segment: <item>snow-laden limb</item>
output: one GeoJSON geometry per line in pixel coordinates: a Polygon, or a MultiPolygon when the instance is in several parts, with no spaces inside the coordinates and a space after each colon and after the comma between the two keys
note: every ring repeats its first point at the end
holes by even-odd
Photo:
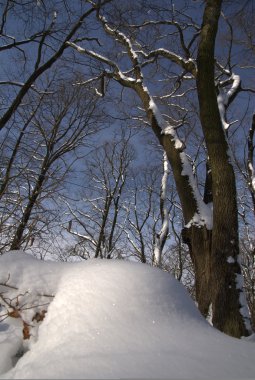
{"type": "Polygon", "coordinates": [[[213,225],[212,209],[211,205],[207,205],[203,200],[198,188],[197,182],[194,175],[191,165],[185,152],[183,152],[184,146],[183,142],[180,140],[174,127],[168,124],[164,119],[153,99],[150,95],[148,90],[146,87],[145,89],[150,97],[150,108],[154,115],[162,131],[161,134],[169,135],[174,144],[175,149],[179,151],[179,155],[181,160],[183,169],[181,174],[188,177],[190,186],[192,190],[193,196],[196,201],[197,207],[197,213],[195,213],[193,217],[186,226],[188,228],[193,225],[200,226],[206,226],[210,230],[212,229],[213,225]]]}
{"type": "Polygon", "coordinates": [[[250,128],[247,141],[248,143],[248,150],[247,165],[248,181],[248,185],[253,197],[255,196],[255,180],[254,159],[254,145],[253,141],[255,130],[255,113],[253,116],[252,124],[250,128]]]}
{"type": "MultiPolygon", "coordinates": [[[[184,149],[184,144],[180,139],[177,134],[174,126],[170,125],[163,117],[156,104],[152,97],[150,96],[149,108],[153,113],[162,131],[161,132],[162,135],[170,135],[175,144],[175,148],[180,151],[184,149]]],[[[149,93],[147,88],[146,91],[149,93]]]]}
{"type": "Polygon", "coordinates": [[[71,47],[78,51],[79,53],[84,54],[85,54],[102,62],[105,63],[110,66],[117,70],[118,70],[118,68],[116,64],[112,61],[107,58],[106,57],[94,52],[94,51],[87,49],[83,48],[75,43],[70,41],[69,41],[65,43],[71,47]]]}
{"type": "Polygon", "coordinates": [[[226,119],[226,112],[229,105],[239,90],[241,85],[241,79],[239,75],[233,74],[225,81],[220,82],[218,86],[218,90],[219,92],[217,98],[218,106],[221,119],[222,125],[225,131],[227,131],[232,123],[228,123],[226,119]],[[231,84],[231,88],[227,90],[226,91],[225,86],[229,84],[231,84]]]}
{"type": "Polygon", "coordinates": [[[96,242],[93,239],[93,238],[87,235],[79,233],[79,232],[72,230],[68,231],[70,233],[74,236],[75,236],[83,240],[84,241],[89,241],[92,245],[96,246],[96,242]]]}
{"type": "Polygon", "coordinates": [[[160,267],[161,267],[162,263],[162,253],[164,246],[169,230],[169,214],[166,202],[167,200],[167,184],[169,173],[169,166],[167,156],[165,151],[163,157],[163,174],[161,182],[160,201],[160,206],[162,226],[160,232],[156,236],[154,248],[154,265],[160,267]]]}
{"type": "Polygon", "coordinates": [[[226,121],[226,114],[225,116],[226,110],[226,106],[224,96],[224,92],[222,91],[220,91],[217,97],[218,106],[221,119],[222,125],[224,129],[224,130],[228,130],[230,125],[226,121]]]}
{"type": "Polygon", "coordinates": [[[207,229],[210,230],[213,228],[213,215],[212,204],[206,204],[203,200],[198,188],[197,182],[194,176],[193,172],[192,167],[187,156],[183,151],[180,154],[183,166],[182,175],[188,176],[189,180],[190,187],[192,188],[194,198],[196,199],[197,205],[197,213],[195,213],[193,217],[185,227],[188,228],[193,225],[200,226],[206,226],[207,229]]]}
{"type": "Polygon", "coordinates": [[[186,154],[183,150],[185,146],[178,136],[176,131],[174,127],[168,124],[162,115],[149,92],[148,87],[142,86],[144,91],[149,98],[149,109],[152,113],[158,124],[161,130],[161,134],[165,135],[169,135],[170,139],[174,144],[174,148],[179,152],[179,156],[182,164],[183,169],[181,175],[183,176],[187,176],[192,191],[192,195],[196,202],[197,211],[193,216],[186,226],[187,228],[193,225],[200,226],[205,226],[209,229],[212,229],[213,223],[212,213],[212,209],[211,205],[207,205],[203,200],[198,188],[197,182],[194,175],[191,165],[188,158],[186,154]]]}
{"type": "MultiPolygon", "coordinates": [[[[166,152],[164,152],[163,157],[163,166],[164,170],[161,185],[161,198],[163,202],[166,200],[167,194],[167,181],[169,173],[169,166],[167,157],[166,152]]],[[[163,219],[165,219],[166,213],[166,208],[167,207],[163,207],[163,219]]],[[[165,204],[163,205],[165,206],[165,204]]]]}
{"type": "Polygon", "coordinates": [[[163,116],[156,104],[147,87],[140,83],[138,85],[142,90],[143,98],[147,98],[147,101],[149,105],[147,112],[147,115],[150,111],[157,122],[157,124],[161,131],[161,135],[166,135],[170,138],[172,143],[174,143],[174,149],[178,152],[179,156],[182,166],[182,171],[181,176],[188,176],[188,180],[192,193],[192,195],[195,200],[197,209],[190,221],[188,223],[186,227],[191,227],[191,225],[201,226],[205,225],[208,229],[212,229],[213,223],[212,214],[212,210],[211,205],[207,205],[203,200],[198,188],[197,182],[194,175],[191,165],[185,152],[183,151],[185,147],[184,143],[180,139],[176,131],[176,128],[166,121],[163,116]]]}
{"type": "Polygon", "coordinates": [[[179,55],[173,52],[163,48],[159,48],[159,49],[154,50],[147,53],[141,50],[137,51],[137,55],[138,53],[146,59],[157,58],[162,57],[168,59],[173,62],[180,66],[188,72],[189,72],[194,76],[192,77],[196,77],[197,73],[197,67],[196,62],[195,60],[191,58],[185,59],[179,55]]]}
{"type": "Polygon", "coordinates": [[[252,189],[252,190],[255,194],[255,175],[254,168],[251,162],[249,162],[248,165],[248,169],[250,177],[250,185],[252,189]]]}
{"type": "Polygon", "coordinates": [[[239,75],[233,74],[232,73],[230,80],[231,78],[232,84],[231,88],[227,91],[226,95],[229,105],[229,103],[231,99],[236,93],[240,88],[241,83],[241,79],[239,75]]]}
{"type": "Polygon", "coordinates": [[[126,46],[130,57],[136,65],[138,56],[137,55],[133,48],[132,44],[129,38],[125,34],[121,32],[116,28],[111,28],[108,23],[105,17],[100,15],[99,14],[99,19],[102,23],[104,27],[104,28],[108,34],[113,36],[114,37],[121,43],[125,46],[126,46]]]}
{"type": "Polygon", "coordinates": [[[136,83],[135,79],[131,77],[127,77],[113,60],[111,60],[106,57],[91,50],[83,48],[80,46],[70,41],[69,40],[66,44],[78,51],[80,53],[88,56],[107,65],[113,69],[113,71],[105,70],[105,75],[118,81],[123,85],[127,87],[132,87],[136,83]]]}
{"type": "Polygon", "coordinates": [[[103,95],[99,90],[95,88],[95,91],[98,96],[103,97],[103,95]]]}
{"type": "Polygon", "coordinates": [[[143,80],[142,71],[138,69],[139,63],[138,56],[133,48],[131,41],[125,34],[121,32],[116,28],[111,28],[104,16],[98,15],[98,20],[102,23],[105,30],[107,34],[115,38],[117,42],[123,45],[127,50],[128,55],[132,63],[134,73],[136,78],[130,77],[125,74],[118,66],[116,63],[102,55],[94,52],[88,49],[83,48],[71,41],[67,42],[67,44],[75,49],[80,53],[85,54],[102,62],[113,68],[114,72],[114,75],[112,75],[115,79],[122,80],[127,86],[128,82],[134,82],[143,80]]]}
{"type": "Polygon", "coordinates": [[[187,60],[175,53],[168,50],[162,48],[152,51],[147,54],[143,50],[135,51],[130,39],[122,32],[116,28],[111,28],[107,20],[104,16],[99,15],[98,17],[100,21],[101,21],[106,32],[107,33],[115,38],[119,42],[126,47],[130,59],[131,59],[136,77],[137,80],[142,80],[143,78],[142,71],[138,67],[140,63],[139,58],[139,54],[149,62],[152,58],[163,57],[169,59],[189,72],[195,77],[197,72],[196,61],[189,56],[187,49],[185,49],[188,56],[187,60]]]}
{"type": "Polygon", "coordinates": [[[178,89],[179,88],[174,88],[174,89],[171,93],[164,95],[160,96],[161,101],[162,99],[166,99],[171,98],[171,99],[176,98],[181,98],[183,97],[188,93],[195,90],[197,88],[193,87],[190,87],[192,88],[189,88],[181,93],[176,94],[176,93],[178,89]]]}
{"type": "MultiPolygon", "coordinates": [[[[183,142],[180,139],[176,131],[176,127],[167,122],[162,115],[148,89],[144,83],[142,69],[143,65],[138,58],[141,56],[146,59],[154,58],[161,56],[171,60],[189,72],[195,77],[197,72],[196,63],[192,58],[185,59],[176,54],[164,49],[157,49],[147,54],[141,51],[135,51],[131,41],[124,33],[119,31],[117,27],[113,28],[109,25],[105,17],[99,16],[99,19],[102,23],[107,34],[111,36],[125,48],[130,59],[132,66],[131,70],[125,73],[133,73],[135,78],[127,76],[119,67],[117,63],[102,55],[90,50],[82,48],[72,42],[67,43],[79,52],[103,63],[110,67],[111,71],[106,70],[106,75],[115,80],[125,87],[132,88],[141,100],[145,112],[155,133],[161,142],[166,137],[170,139],[169,149],[173,150],[175,158],[183,168],[182,173],[178,173],[178,178],[187,176],[190,189],[190,200],[193,204],[192,209],[193,215],[190,221],[191,224],[202,225],[206,225],[210,230],[212,227],[212,212],[210,207],[204,203],[201,195],[199,192],[197,185],[191,166],[187,157],[183,151],[185,147],[183,142]]],[[[183,186],[187,186],[187,182],[184,178],[179,182],[183,182],[183,186]]],[[[169,162],[173,165],[177,163],[169,162]]]]}

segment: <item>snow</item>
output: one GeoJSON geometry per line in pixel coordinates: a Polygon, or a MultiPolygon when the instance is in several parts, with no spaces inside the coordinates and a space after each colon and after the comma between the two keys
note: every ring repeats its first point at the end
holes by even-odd
{"type": "Polygon", "coordinates": [[[184,288],[170,274],[144,264],[117,260],[105,260],[95,259],[77,263],[43,262],[21,252],[11,252],[0,256],[0,276],[1,290],[6,297],[13,298],[18,294],[28,292],[25,296],[26,306],[33,304],[42,297],[54,294],[55,298],[47,298],[50,303],[44,320],[38,323],[31,320],[32,309],[25,310],[21,296],[19,303],[23,305],[22,318],[30,321],[33,338],[22,342],[21,322],[20,318],[6,318],[0,325],[1,356],[0,361],[0,378],[39,379],[73,379],[156,378],[179,379],[239,379],[255,377],[255,342],[253,338],[239,340],[226,336],[215,329],[202,317],[184,288]]]}
{"type": "Polygon", "coordinates": [[[229,264],[232,264],[236,262],[236,261],[232,256],[228,256],[227,261],[229,264]]]}
{"type": "Polygon", "coordinates": [[[198,209],[198,212],[194,214],[193,218],[186,224],[186,229],[194,225],[201,226],[205,225],[208,230],[211,230],[213,226],[213,216],[212,205],[211,203],[207,204],[204,202],[199,191],[198,187],[197,182],[193,174],[191,165],[186,154],[183,152],[181,152],[180,155],[183,167],[182,174],[184,176],[188,176],[190,185],[193,191],[193,194],[196,200],[197,205],[198,209]]]}
{"type": "Polygon", "coordinates": [[[230,126],[230,124],[226,122],[226,110],[230,103],[231,98],[235,95],[239,88],[241,83],[241,79],[239,75],[232,74],[228,80],[232,82],[231,85],[230,89],[226,91],[224,87],[221,85],[225,82],[221,82],[219,88],[219,93],[217,97],[218,106],[222,123],[224,130],[228,130],[230,126]]]}
{"type": "Polygon", "coordinates": [[[144,91],[150,96],[149,108],[153,113],[153,114],[156,119],[159,126],[162,130],[161,134],[170,135],[171,137],[171,141],[173,141],[175,149],[179,151],[179,155],[182,163],[183,169],[181,174],[188,177],[190,185],[192,189],[194,197],[196,201],[198,209],[191,219],[186,225],[187,228],[191,227],[191,225],[203,226],[205,225],[207,229],[211,230],[213,226],[213,219],[212,204],[205,204],[199,191],[197,183],[192,170],[192,167],[185,152],[183,152],[184,144],[179,138],[175,130],[175,128],[165,121],[160,111],[154,101],[147,88],[144,86],[144,91]]]}
{"type": "Polygon", "coordinates": [[[231,76],[232,84],[231,88],[227,91],[227,96],[228,100],[237,92],[241,84],[241,79],[239,75],[233,74],[231,76]]]}
{"type": "MultiPolygon", "coordinates": [[[[237,273],[236,276],[235,283],[236,281],[236,287],[239,291],[239,296],[240,312],[243,318],[247,331],[251,332],[252,330],[250,322],[250,315],[245,294],[244,294],[242,289],[244,288],[244,280],[242,274],[237,273]]],[[[240,259],[240,255],[238,255],[236,261],[233,256],[228,256],[227,261],[228,264],[233,264],[237,261],[241,266],[240,259]]]]}
{"type": "Polygon", "coordinates": [[[250,178],[251,184],[250,184],[253,191],[255,192],[255,179],[254,168],[251,162],[249,162],[248,165],[249,170],[250,174],[250,178]]]}
{"type": "Polygon", "coordinates": [[[159,126],[162,130],[162,134],[171,136],[171,140],[174,141],[175,149],[182,151],[184,147],[184,144],[179,138],[175,130],[174,126],[170,125],[169,123],[165,121],[162,115],[154,101],[148,91],[147,89],[146,91],[149,95],[150,96],[149,109],[151,109],[156,119],[159,126]]]}
{"type": "Polygon", "coordinates": [[[161,267],[162,252],[163,246],[162,246],[165,239],[168,234],[169,230],[169,214],[166,203],[167,197],[167,184],[169,173],[170,173],[169,168],[168,160],[166,152],[164,152],[163,157],[163,174],[161,182],[160,201],[162,210],[161,211],[162,226],[158,236],[156,236],[154,248],[154,257],[155,265],[159,267],[161,267]]]}
{"type": "Polygon", "coordinates": [[[149,108],[150,109],[151,109],[153,113],[160,128],[161,128],[163,132],[168,126],[162,115],[153,99],[150,94],[147,88],[147,87],[144,86],[145,93],[146,91],[150,97],[149,108]]]}
{"type": "Polygon", "coordinates": [[[225,116],[226,110],[226,102],[225,97],[223,91],[220,91],[219,95],[217,97],[218,107],[221,119],[221,120],[224,130],[228,130],[230,125],[231,124],[227,123],[225,119],[226,115],[225,116]]]}

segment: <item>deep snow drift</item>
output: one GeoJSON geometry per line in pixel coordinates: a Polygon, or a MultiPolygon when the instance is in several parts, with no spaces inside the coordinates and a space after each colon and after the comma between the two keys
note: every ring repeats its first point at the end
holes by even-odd
{"type": "MultiPolygon", "coordinates": [[[[3,318],[7,308],[1,307],[0,340],[1,349],[0,366],[1,378],[49,378],[54,379],[67,378],[131,378],[232,379],[255,378],[255,341],[239,340],[228,337],[212,328],[201,316],[184,288],[169,274],[143,264],[109,260],[92,260],[81,263],[66,263],[42,262],[20,252],[11,252],[0,257],[0,273],[1,293],[8,303],[17,301],[23,321],[29,325],[30,339],[23,341],[21,318],[3,318]],[[37,322],[32,316],[48,308],[45,318],[42,322],[37,322]]],[[[5,304],[2,298],[0,304],[5,304]]]]}

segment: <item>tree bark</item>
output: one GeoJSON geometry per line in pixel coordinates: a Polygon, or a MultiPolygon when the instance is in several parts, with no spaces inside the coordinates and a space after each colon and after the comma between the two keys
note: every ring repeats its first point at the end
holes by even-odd
{"type": "Polygon", "coordinates": [[[211,273],[210,269],[211,251],[212,231],[207,229],[204,225],[203,227],[199,226],[192,225],[191,227],[187,228],[184,227],[182,231],[182,239],[184,243],[188,245],[191,258],[194,267],[195,279],[195,284],[196,300],[200,311],[202,315],[206,318],[209,312],[209,308],[212,301],[211,294],[212,285],[211,282],[211,273]]]}
{"type": "Polygon", "coordinates": [[[183,174],[183,162],[181,158],[181,150],[176,148],[175,142],[171,136],[162,134],[162,130],[158,123],[158,121],[151,109],[149,96],[146,92],[139,90],[141,91],[137,91],[143,101],[144,107],[147,111],[147,115],[153,130],[159,141],[159,143],[163,146],[172,169],[179,198],[181,203],[185,225],[189,225],[189,227],[184,227],[182,233],[183,242],[188,245],[190,254],[194,268],[195,276],[195,280],[196,298],[200,312],[206,317],[207,317],[211,300],[211,288],[210,270],[211,242],[212,234],[210,229],[208,229],[206,225],[195,225],[190,222],[195,214],[199,212],[198,201],[190,182],[190,176],[183,174]]]}
{"type": "Polygon", "coordinates": [[[217,102],[214,79],[214,49],[222,0],[207,0],[205,9],[198,50],[197,63],[198,70],[197,77],[197,87],[200,110],[201,123],[209,156],[212,174],[213,220],[211,267],[213,323],[216,328],[232,336],[239,337],[249,334],[248,320],[241,312],[245,306],[242,302],[243,297],[241,285],[237,285],[241,270],[239,261],[238,216],[236,194],[236,187],[234,171],[229,154],[229,148],[221,120],[217,102]]]}
{"type": "Polygon", "coordinates": [[[131,80],[121,71],[116,63],[89,50],[81,48],[72,42],[71,46],[83,53],[106,64],[113,70],[107,73],[109,78],[113,78],[125,87],[135,90],[142,102],[151,126],[160,143],[164,148],[171,166],[182,208],[185,226],[183,232],[184,240],[188,243],[196,274],[196,283],[197,297],[200,311],[206,316],[211,300],[214,314],[213,320],[214,326],[230,335],[238,337],[249,334],[249,319],[244,315],[245,305],[240,279],[241,273],[238,257],[239,253],[238,240],[238,227],[235,177],[233,168],[230,162],[228,143],[224,132],[218,107],[214,78],[214,48],[222,0],[207,0],[204,15],[200,38],[197,61],[197,68],[192,60],[185,61],[174,54],[166,54],[165,50],[159,49],[152,54],[144,55],[147,59],[159,55],[163,55],[192,73],[196,78],[200,109],[201,122],[210,162],[211,175],[208,179],[205,200],[213,199],[213,231],[211,224],[207,223],[211,211],[202,198],[200,194],[186,155],[182,151],[183,147],[173,127],[166,125],[146,87],[143,83],[142,67],[129,39],[116,28],[109,27],[104,17],[100,19],[106,32],[124,46],[133,66],[137,78],[131,80]],[[213,190],[210,195],[210,186],[213,190]]]}

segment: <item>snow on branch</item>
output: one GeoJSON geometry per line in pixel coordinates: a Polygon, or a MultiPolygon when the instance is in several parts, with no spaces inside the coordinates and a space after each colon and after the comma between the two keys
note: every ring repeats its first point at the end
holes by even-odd
{"type": "MultiPolygon", "coordinates": [[[[228,107],[235,97],[240,89],[241,85],[241,80],[239,75],[231,74],[231,75],[227,80],[219,82],[218,85],[218,94],[217,99],[222,125],[223,127],[226,132],[233,123],[228,123],[226,119],[226,112],[228,107]],[[226,89],[226,87],[229,83],[232,86],[228,89],[226,89]]],[[[230,73],[229,72],[225,70],[226,73],[230,73]]]]}
{"type": "Polygon", "coordinates": [[[191,58],[185,59],[171,51],[161,48],[151,51],[147,54],[143,51],[141,50],[136,53],[141,54],[144,58],[149,59],[153,57],[158,58],[158,57],[162,57],[170,60],[183,68],[188,72],[190,72],[195,78],[197,74],[197,68],[195,60],[191,58]]]}
{"type": "MultiPolygon", "coordinates": [[[[122,85],[133,89],[141,100],[145,112],[155,133],[160,140],[166,139],[171,141],[169,148],[175,150],[174,154],[179,163],[183,168],[181,176],[188,177],[188,182],[191,189],[190,198],[197,206],[193,208],[196,213],[190,223],[205,225],[210,229],[212,225],[211,210],[208,206],[204,204],[188,159],[186,155],[183,151],[185,147],[184,143],[180,139],[176,130],[176,126],[172,125],[163,117],[147,87],[144,84],[142,72],[142,64],[139,59],[140,56],[147,60],[154,59],[161,57],[168,59],[182,67],[185,71],[196,77],[197,71],[196,63],[192,58],[185,59],[178,55],[165,49],[159,49],[152,51],[147,54],[142,51],[136,51],[134,50],[130,39],[116,28],[109,25],[104,17],[97,15],[103,25],[105,32],[111,36],[125,48],[128,54],[132,64],[132,68],[126,73],[122,72],[116,63],[108,58],[90,50],[83,48],[72,42],[68,42],[68,45],[74,48],[80,53],[84,54],[109,66],[113,71],[105,70],[107,76],[117,81],[122,85]],[[126,75],[135,74],[135,79],[126,75]]],[[[183,179],[183,183],[186,184],[186,179],[183,179]]]]}
{"type": "Polygon", "coordinates": [[[183,169],[181,175],[183,176],[187,176],[188,178],[189,185],[191,189],[193,198],[194,198],[196,203],[197,211],[189,222],[186,226],[188,228],[194,225],[198,226],[202,226],[206,225],[207,229],[212,229],[213,224],[212,213],[211,205],[205,204],[199,191],[197,182],[192,169],[191,165],[187,156],[184,151],[185,145],[178,136],[176,131],[176,127],[171,125],[164,119],[162,115],[149,92],[147,88],[144,87],[144,91],[147,91],[147,94],[150,98],[149,107],[153,114],[161,130],[161,135],[168,135],[173,143],[174,141],[174,148],[178,151],[180,159],[181,164],[183,169]]]}
{"type": "Polygon", "coordinates": [[[94,51],[86,49],[81,47],[75,43],[70,41],[69,40],[66,44],[71,47],[78,51],[79,53],[84,54],[91,57],[96,59],[104,63],[105,63],[113,68],[118,71],[119,69],[117,65],[112,61],[107,58],[106,57],[94,52],[94,51]]]}
{"type": "Polygon", "coordinates": [[[190,56],[190,49],[193,43],[198,36],[200,31],[200,26],[196,25],[193,21],[192,24],[188,23],[187,23],[183,26],[179,25],[181,24],[175,20],[150,20],[144,22],[140,24],[132,24],[129,26],[133,28],[140,29],[149,26],[167,25],[176,27],[178,31],[180,39],[181,46],[184,52],[186,57],[189,58],[190,56]],[[195,30],[195,34],[192,37],[189,43],[186,45],[184,37],[184,30],[188,28],[192,28],[195,30]]]}
{"type": "Polygon", "coordinates": [[[189,228],[193,225],[200,226],[204,226],[204,224],[209,231],[213,228],[213,214],[211,204],[207,204],[204,202],[200,193],[196,179],[193,173],[192,167],[187,156],[183,151],[180,154],[183,166],[182,175],[188,176],[189,180],[190,187],[192,188],[194,198],[196,199],[197,207],[197,213],[195,213],[193,217],[185,227],[189,228]]]}
{"type": "Polygon", "coordinates": [[[143,78],[142,72],[140,68],[140,63],[137,54],[133,48],[131,41],[124,33],[120,31],[116,28],[110,28],[109,24],[104,16],[99,15],[98,18],[100,20],[103,25],[104,29],[106,33],[112,36],[127,49],[128,55],[133,65],[135,76],[136,74],[136,80],[142,80],[143,78]]]}
{"type": "Polygon", "coordinates": [[[247,162],[248,180],[248,184],[250,189],[253,195],[254,194],[255,196],[255,173],[253,160],[254,158],[254,145],[253,141],[255,130],[255,115],[254,113],[253,118],[251,128],[250,127],[248,138],[248,155],[247,162]]]}
{"type": "Polygon", "coordinates": [[[133,77],[128,77],[123,73],[115,62],[102,55],[95,52],[91,50],[83,48],[73,42],[68,41],[67,44],[68,45],[76,50],[80,53],[88,56],[109,66],[113,69],[113,72],[107,71],[109,70],[104,70],[104,75],[113,78],[118,81],[125,86],[130,87],[137,81],[133,77]]]}
{"type": "Polygon", "coordinates": [[[168,235],[169,229],[169,213],[166,202],[167,200],[167,184],[169,173],[169,165],[167,156],[165,151],[163,157],[163,175],[161,180],[160,199],[160,207],[161,219],[162,225],[160,231],[156,236],[153,255],[154,257],[154,265],[160,267],[161,267],[162,263],[162,252],[168,235]]]}
{"type": "Polygon", "coordinates": [[[149,106],[154,115],[154,116],[157,121],[157,122],[161,129],[161,134],[164,135],[170,135],[175,144],[175,148],[180,151],[184,149],[184,144],[180,139],[177,134],[174,126],[170,125],[170,123],[166,122],[154,101],[152,97],[150,97],[150,101],[149,106]]]}
{"type": "Polygon", "coordinates": [[[183,48],[185,52],[187,59],[185,59],[178,55],[174,53],[162,48],[152,51],[147,54],[143,50],[136,51],[134,50],[130,39],[124,33],[120,31],[116,28],[111,28],[105,17],[99,15],[99,20],[101,21],[106,32],[113,37],[124,46],[126,47],[129,56],[133,64],[134,70],[136,75],[136,79],[142,79],[143,77],[140,67],[141,65],[139,61],[139,54],[145,58],[150,61],[151,58],[156,58],[160,56],[167,58],[176,63],[187,71],[191,73],[195,78],[197,70],[195,61],[191,58],[188,50],[184,42],[182,32],[179,25],[174,22],[174,24],[178,29],[182,38],[181,39],[183,48]]]}

